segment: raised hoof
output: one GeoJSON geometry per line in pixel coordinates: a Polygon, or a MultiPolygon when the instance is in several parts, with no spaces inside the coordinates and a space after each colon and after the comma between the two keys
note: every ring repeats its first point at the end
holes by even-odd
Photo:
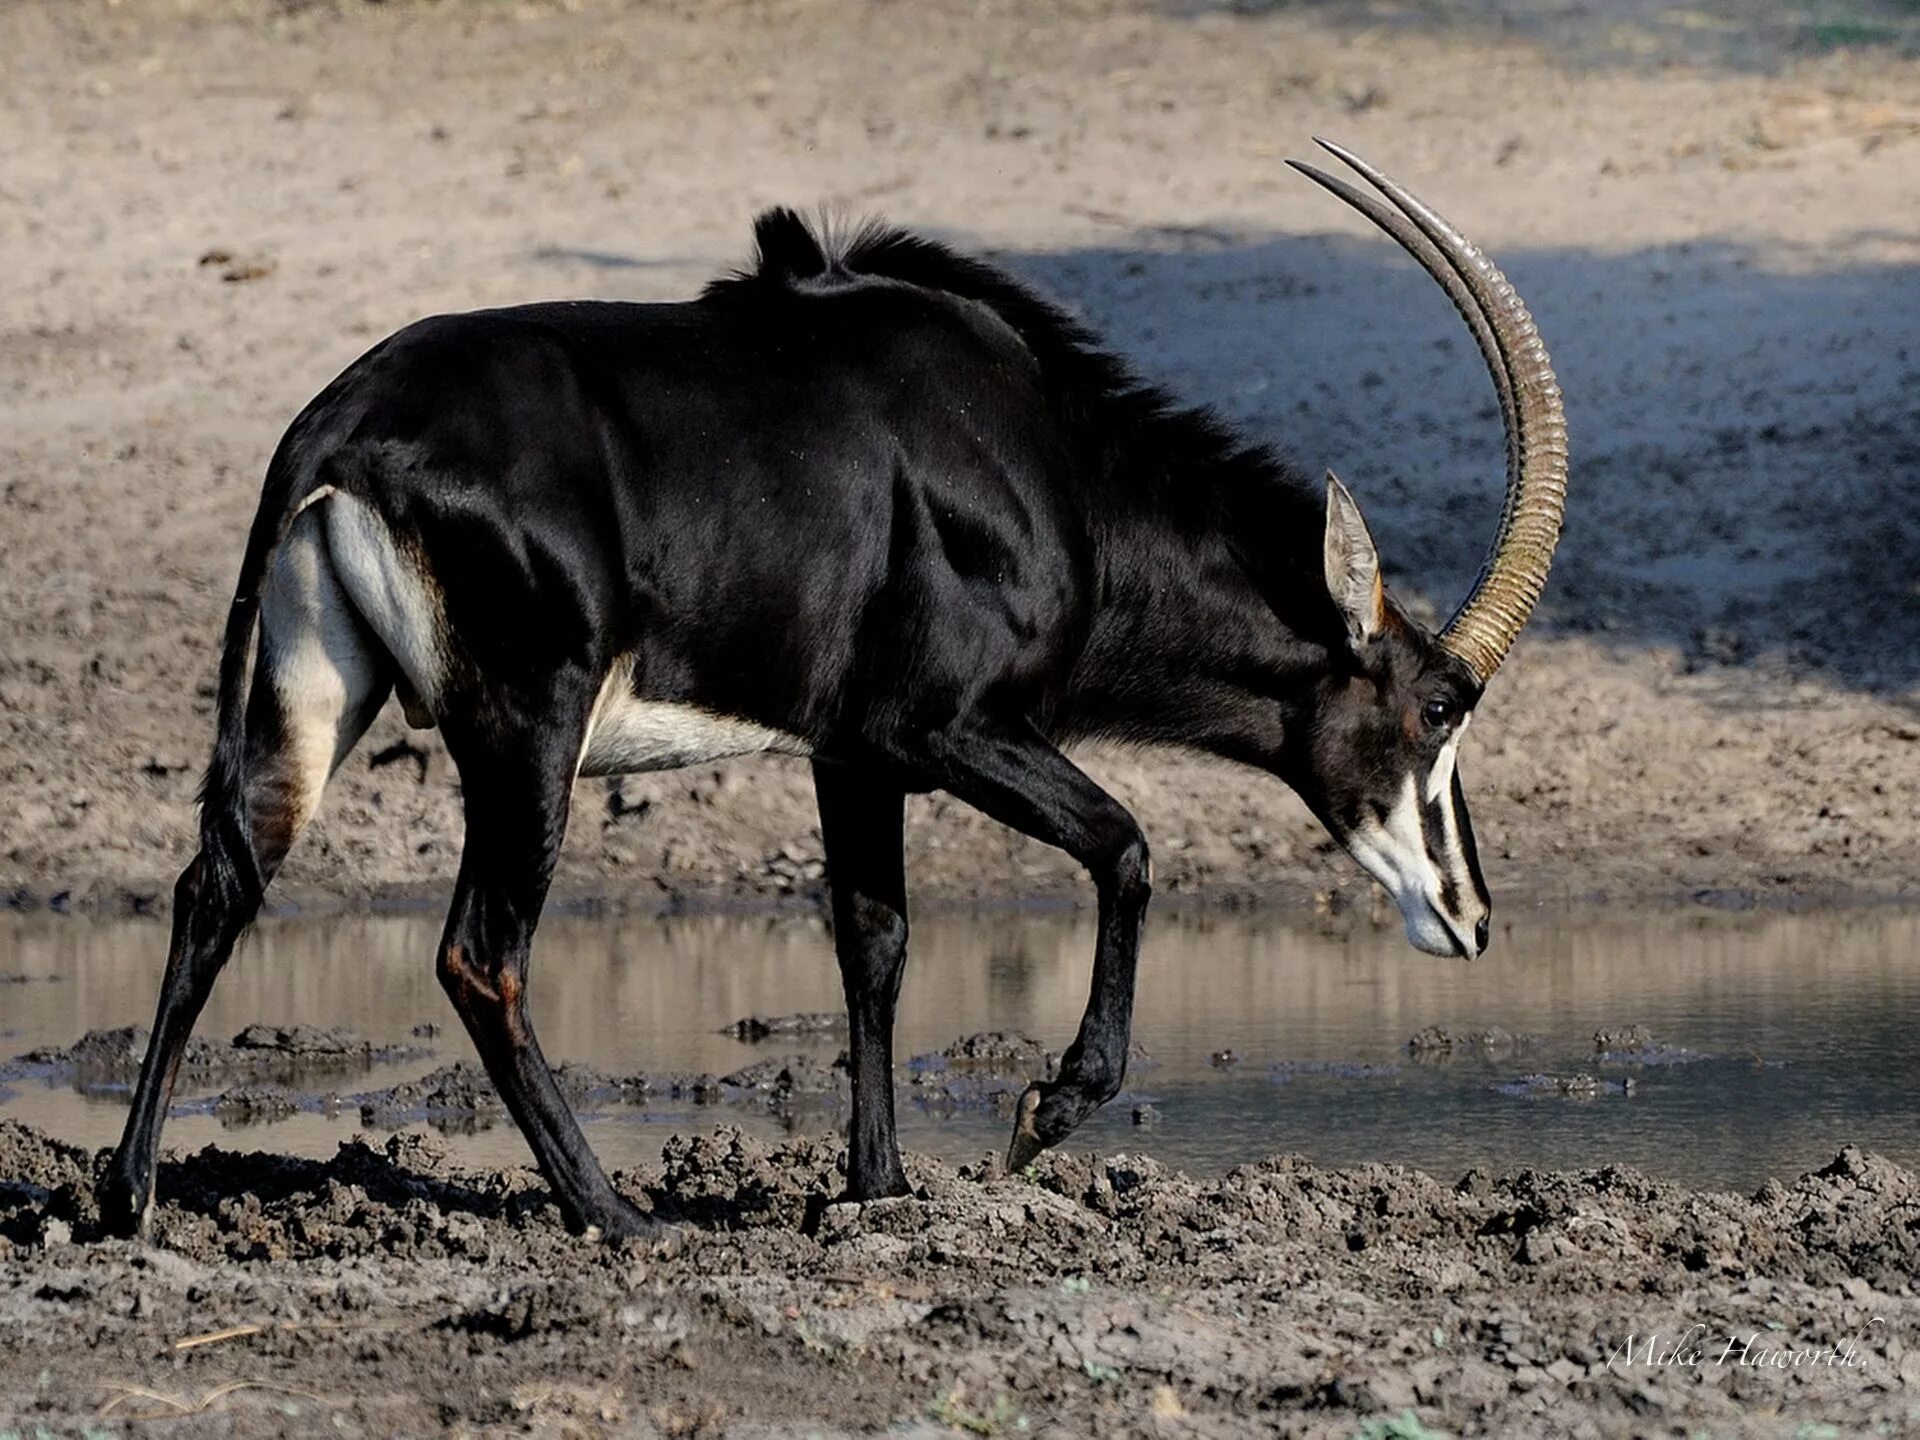
{"type": "Polygon", "coordinates": [[[1018,1174],[1037,1159],[1048,1147],[1037,1131],[1035,1118],[1045,1094],[1041,1085],[1035,1082],[1023,1093],[1016,1107],[1015,1124],[1006,1159],[1008,1174],[1018,1174]]]}

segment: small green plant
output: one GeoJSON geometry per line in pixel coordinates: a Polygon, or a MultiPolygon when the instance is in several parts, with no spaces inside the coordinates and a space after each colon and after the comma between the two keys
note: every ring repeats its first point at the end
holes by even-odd
{"type": "Polygon", "coordinates": [[[1371,1418],[1355,1434],[1355,1440],[1450,1440],[1448,1433],[1427,1428],[1410,1408],[1396,1416],[1371,1418]]]}
{"type": "Polygon", "coordinates": [[[952,1390],[939,1396],[928,1408],[929,1418],[948,1427],[981,1436],[991,1436],[1007,1433],[1025,1434],[1031,1427],[1027,1417],[1019,1411],[1010,1398],[1004,1395],[996,1397],[990,1408],[984,1411],[975,1411],[966,1407],[964,1387],[957,1386],[952,1390]]]}
{"type": "Polygon", "coordinates": [[[817,1329],[803,1319],[793,1323],[793,1333],[806,1349],[817,1354],[834,1359],[842,1358],[859,1348],[856,1343],[817,1329]]]}
{"type": "Polygon", "coordinates": [[[1122,1377],[1122,1371],[1118,1368],[1088,1359],[1083,1361],[1083,1369],[1089,1379],[1096,1384],[1118,1384],[1122,1377]]]}

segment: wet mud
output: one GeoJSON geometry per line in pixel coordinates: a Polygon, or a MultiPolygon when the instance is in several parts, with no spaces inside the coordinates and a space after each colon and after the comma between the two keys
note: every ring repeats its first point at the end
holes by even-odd
{"type": "Polygon", "coordinates": [[[1434,1025],[1419,1030],[1407,1041],[1406,1050],[1416,1061],[1425,1063],[1442,1062],[1459,1057],[1494,1059],[1522,1053],[1538,1048],[1543,1038],[1533,1034],[1511,1032],[1499,1027],[1460,1030],[1434,1025]]]}
{"type": "MultiPolygon", "coordinates": [[[[226,1130],[267,1125],[301,1114],[353,1115],[368,1129],[391,1131],[422,1123],[446,1136],[468,1135],[509,1123],[507,1112],[485,1070],[470,1060],[457,1060],[391,1085],[354,1091],[349,1085],[383,1066],[410,1064],[434,1053],[427,1045],[375,1046],[350,1030],[253,1024],[225,1042],[196,1037],[187,1045],[172,1115],[214,1115],[226,1130]]],[[[555,1077],[570,1106],[583,1116],[655,1111],[667,1119],[698,1109],[730,1110],[774,1118],[791,1131],[843,1122],[852,1100],[847,1056],[835,1046],[832,1052],[760,1056],[724,1073],[653,1071],[618,1074],[576,1061],[555,1066],[555,1077]]],[[[914,1056],[896,1069],[902,1103],[938,1116],[966,1113],[1008,1114],[1029,1081],[1051,1075],[1059,1057],[1029,1037],[1008,1031],[962,1035],[939,1051],[914,1056]]],[[[127,1099],[150,1038],[144,1027],[130,1026],[89,1032],[69,1046],[42,1046],[0,1065],[0,1099],[8,1095],[7,1081],[67,1087],[94,1098],[127,1099]]],[[[744,1019],[721,1032],[752,1042],[776,1036],[795,1042],[832,1040],[846,1029],[844,1015],[820,1014],[744,1019]]],[[[1139,1051],[1136,1065],[1152,1063],[1139,1051]]]]}
{"type": "MultiPolygon", "coordinates": [[[[429,1047],[374,1045],[350,1030],[252,1024],[226,1042],[193,1039],[181,1066],[184,1097],[171,1108],[175,1115],[212,1114],[228,1129],[270,1124],[298,1114],[357,1112],[362,1126],[393,1131],[421,1122],[447,1135],[471,1134],[507,1122],[506,1109],[482,1067],[461,1059],[390,1086],[344,1094],[338,1080],[433,1054],[429,1047]]],[[[852,1100],[848,1057],[842,1048],[830,1058],[807,1052],[758,1058],[724,1074],[664,1071],[615,1074],[578,1061],[559,1064],[554,1073],[568,1104],[581,1115],[655,1109],[671,1116],[695,1107],[728,1107],[774,1117],[791,1130],[843,1120],[852,1100]]],[[[1546,1044],[1543,1037],[1494,1027],[1454,1030],[1431,1025],[1412,1036],[1404,1048],[1415,1065],[1478,1063],[1488,1069],[1495,1092],[1512,1097],[1585,1100],[1634,1094],[1636,1068],[1690,1065],[1722,1058],[1660,1043],[1645,1026],[1635,1023],[1594,1031],[1594,1072],[1514,1072],[1515,1063],[1546,1044]]],[[[915,1055],[895,1069],[898,1100],[933,1116],[977,1112],[1009,1115],[1028,1084],[1054,1075],[1060,1056],[1024,1033],[987,1030],[960,1037],[939,1050],[915,1055]]],[[[149,1036],[140,1026],[89,1032],[69,1047],[39,1047],[0,1067],[0,1079],[66,1083],[83,1094],[119,1098],[129,1093],[149,1036]]],[[[1266,1063],[1265,1075],[1274,1085],[1363,1083],[1398,1076],[1401,1065],[1345,1060],[1277,1060],[1266,1063]]],[[[817,1013],[744,1018],[720,1030],[751,1045],[773,1037],[830,1042],[845,1032],[844,1014],[817,1013]]],[[[1158,1097],[1127,1091],[1118,1100],[1142,1127],[1159,1121],[1158,1097]]],[[[1151,1073],[1155,1061],[1136,1043],[1128,1067],[1136,1080],[1151,1073]]],[[[1247,1057],[1222,1049],[1208,1060],[1215,1071],[1236,1071],[1247,1057]]]]}
{"type": "Polygon", "coordinates": [[[418,1135],[345,1144],[326,1162],[213,1150],[163,1164],[149,1245],[95,1240],[97,1156],[5,1122],[0,1142],[0,1424],[61,1426],[108,1415],[166,1417],[173,1433],[413,1432],[502,1427],[539,1433],[771,1434],[896,1428],[943,1434],[1354,1434],[1408,1419],[1447,1433],[1792,1433],[1795,1425],[1904,1425],[1920,1392],[1920,1177],[1860,1149],[1751,1197],[1689,1190],[1621,1168],[1467,1176],[1454,1185],[1400,1166],[1324,1169],[1281,1156],[1203,1182],[1140,1157],[1046,1155],[1024,1176],[909,1157],[912,1197],[861,1206],[837,1204],[844,1151],[830,1136],[766,1146],[734,1131],[670,1142],[659,1165],[617,1175],[622,1192],[676,1228],[664,1245],[590,1245],[567,1234],[539,1177],[527,1171],[468,1173],[418,1135]],[[1693,1360],[1656,1363],[1678,1341],[1693,1360]]]}
{"type": "Polygon", "coordinates": [[[718,1033],[749,1042],[757,1042],[771,1037],[836,1035],[846,1033],[848,1023],[844,1012],[808,1012],[768,1017],[758,1016],[744,1017],[722,1028],[718,1033]]]}
{"type": "MultiPolygon", "coordinates": [[[[376,1044],[348,1029],[255,1023],[245,1027],[226,1042],[193,1036],[185,1047],[179,1069],[182,1084],[190,1088],[217,1085],[306,1085],[370,1071],[376,1066],[414,1061],[431,1052],[418,1046],[376,1044]]],[[[70,1082],[80,1092],[111,1094],[127,1091],[137,1076],[151,1036],[145,1027],[132,1025],[88,1032],[71,1046],[37,1047],[0,1067],[0,1080],[34,1078],[57,1083],[70,1082]]]]}
{"type": "MultiPolygon", "coordinates": [[[[578,1113],[637,1109],[681,1111],[689,1107],[730,1107],[771,1115],[795,1127],[803,1121],[824,1123],[847,1110],[852,1096],[847,1057],[843,1050],[829,1058],[806,1052],[755,1059],[727,1073],[646,1072],[618,1075],[582,1063],[565,1063],[554,1070],[562,1092],[578,1113]]],[[[994,1032],[962,1037],[940,1051],[914,1057],[896,1070],[904,1102],[941,1113],[965,1110],[1008,1111],[1030,1080],[1051,1075],[1058,1058],[1028,1037],[994,1032]]],[[[505,1121],[505,1109],[482,1068],[460,1060],[419,1078],[348,1098],[369,1128],[395,1129],[421,1121],[447,1132],[462,1133],[505,1121]]],[[[769,1035],[828,1036],[845,1027],[818,1023],[834,1017],[803,1016],[804,1027],[768,1027],[755,1035],[744,1021],[723,1031],[752,1041],[769,1035]]]]}
{"type": "MultiPolygon", "coordinates": [[[[806,1052],[755,1059],[727,1073],[645,1072],[617,1075],[577,1062],[556,1067],[556,1077],[570,1104],[581,1114],[642,1108],[678,1112],[692,1106],[740,1108],[779,1118],[794,1127],[803,1121],[825,1121],[848,1110],[852,1086],[844,1050],[829,1058],[806,1052]]],[[[915,1056],[896,1069],[902,1101],[938,1113],[981,1111],[1008,1112],[1028,1082],[1051,1075],[1059,1058],[1030,1038],[998,1031],[961,1037],[939,1051],[915,1056]]],[[[461,1060],[417,1079],[350,1098],[366,1126],[393,1130],[419,1121],[456,1134],[504,1121],[505,1110],[483,1069],[461,1060]]],[[[722,1031],[752,1041],[776,1034],[802,1039],[844,1032],[844,1017],[808,1015],[803,1026],[745,1020],[722,1031]]]]}

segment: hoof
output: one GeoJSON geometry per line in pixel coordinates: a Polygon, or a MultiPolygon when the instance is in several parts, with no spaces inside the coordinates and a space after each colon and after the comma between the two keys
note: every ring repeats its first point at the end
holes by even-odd
{"type": "Polygon", "coordinates": [[[108,1238],[138,1239],[145,1234],[152,1213],[153,1199],[150,1187],[143,1188],[122,1177],[109,1175],[102,1183],[97,1193],[100,1215],[100,1231],[108,1238]]]}
{"type": "Polygon", "coordinates": [[[628,1243],[677,1253],[685,1243],[680,1230],[650,1216],[629,1204],[587,1224],[582,1229],[582,1238],[591,1243],[628,1243]]]}
{"type": "Polygon", "coordinates": [[[1028,1087],[1017,1104],[1014,1130],[1007,1153],[1006,1166],[1009,1174],[1018,1174],[1049,1147],[1037,1132],[1035,1118],[1044,1096],[1043,1088],[1037,1083],[1028,1087]]]}
{"type": "Polygon", "coordinates": [[[881,1200],[909,1197],[914,1193],[903,1173],[897,1172],[871,1184],[861,1185],[850,1181],[846,1188],[828,1204],[834,1205],[847,1204],[863,1204],[881,1200]]]}

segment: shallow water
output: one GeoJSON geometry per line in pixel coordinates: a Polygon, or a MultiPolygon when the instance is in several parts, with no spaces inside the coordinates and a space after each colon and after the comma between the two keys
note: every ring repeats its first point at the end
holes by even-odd
{"type": "MultiPolygon", "coordinates": [[[[1479,962],[1439,961],[1408,950],[1395,928],[1334,937],[1291,927],[1270,916],[1163,914],[1152,921],[1140,973],[1136,1034],[1153,1058],[1072,1143],[1102,1150],[1143,1150],[1197,1172],[1293,1150],[1330,1165],[1373,1160],[1418,1164],[1449,1180],[1471,1167],[1582,1167],[1619,1162],[1696,1184],[1745,1189],[1822,1164],[1847,1142],[1920,1166],[1920,1050],[1911,1037],[1920,1005],[1920,914],[1883,911],[1745,916],[1706,911],[1513,919],[1479,962]],[[1537,1033],[1542,1045],[1521,1055],[1424,1063],[1406,1053],[1407,1038],[1427,1025],[1537,1033]],[[1639,1023],[1687,1063],[1624,1064],[1596,1058],[1593,1031],[1639,1023]],[[1529,1072],[1594,1075],[1601,1093],[1584,1099],[1514,1085],[1529,1072]],[[1160,1113],[1150,1129],[1131,1122],[1141,1100],[1160,1113]],[[1222,1070],[1209,1057],[1224,1049],[1243,1058],[1222,1070]]],[[[831,1060],[840,1040],[742,1042],[715,1032],[738,1016],[839,1008],[838,980],[825,930],[816,920],[729,917],[615,920],[554,917],[542,929],[530,995],[548,1057],[586,1061],[611,1071],[728,1071],[757,1058],[808,1049],[831,1060]]],[[[226,1038],[252,1021],[350,1026],[376,1042],[406,1043],[417,1023],[440,1023],[435,1057],[332,1083],[343,1093],[389,1085],[471,1053],[431,972],[438,918],[410,916],[264,922],[220,981],[199,1033],[226,1038]]],[[[1077,1025],[1090,965],[1092,919],[1074,913],[927,917],[916,923],[896,1051],[902,1060],[976,1029],[1019,1029],[1062,1049],[1077,1025]]],[[[166,941],[160,925],[11,916],[0,922],[0,973],[45,977],[0,986],[0,1056],[72,1041],[88,1030],[149,1021],[166,941]]],[[[732,1123],[771,1136],[781,1123],[729,1105],[613,1111],[593,1116],[587,1134],[610,1166],[653,1157],[670,1131],[732,1123]]],[[[175,1114],[165,1142],[184,1151],[208,1143],[324,1155],[360,1129],[354,1105],[332,1118],[317,1113],[231,1131],[210,1115],[175,1114]]],[[[112,1143],[124,1114],[120,1101],[34,1080],[11,1081],[0,1111],[89,1146],[112,1143]]],[[[959,1161],[1003,1145],[1007,1120],[991,1113],[936,1116],[918,1111],[902,1094],[903,1143],[959,1161]]],[[[508,1123],[448,1141],[470,1163],[523,1164],[527,1152],[508,1123]]]]}

